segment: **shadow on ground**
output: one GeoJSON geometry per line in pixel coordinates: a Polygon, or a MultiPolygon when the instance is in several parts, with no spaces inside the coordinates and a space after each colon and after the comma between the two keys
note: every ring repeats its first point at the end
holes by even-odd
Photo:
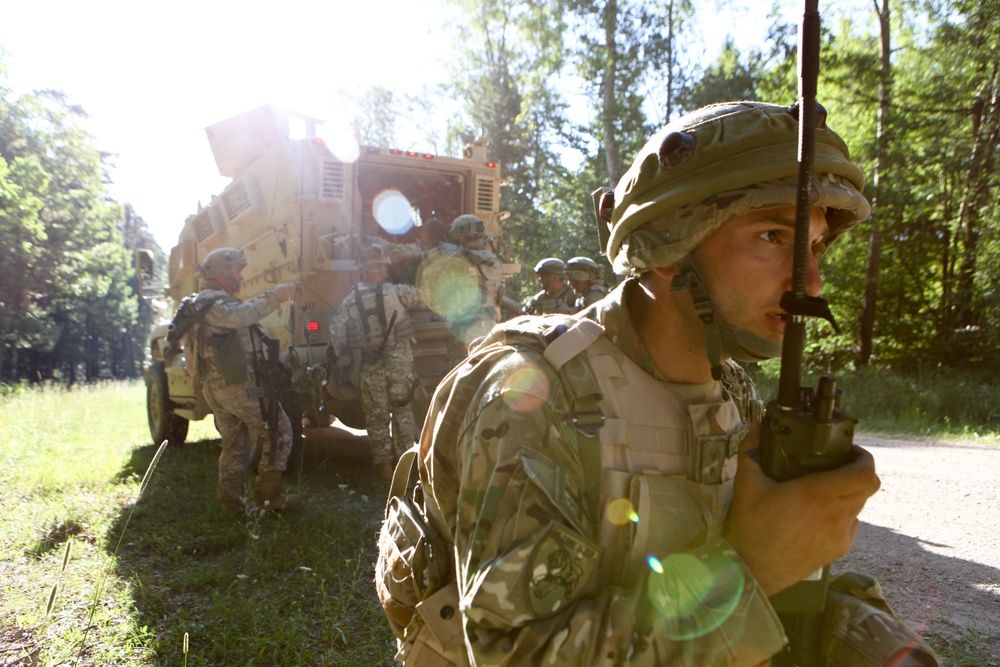
{"type": "MultiPolygon", "coordinates": [[[[928,550],[929,544],[919,538],[902,534],[889,528],[862,522],[859,533],[849,554],[835,563],[831,569],[835,573],[850,570],[872,575],[879,581],[890,604],[898,616],[903,618],[915,629],[923,633],[930,644],[945,658],[941,664],[956,667],[1000,667],[1000,572],[994,567],[947,556],[928,550]]],[[[932,545],[938,548],[951,545],[932,545]]]]}
{"type": "MultiPolygon", "coordinates": [[[[302,506],[283,514],[252,512],[241,522],[222,512],[215,499],[219,440],[204,440],[166,449],[130,519],[127,507],[108,536],[107,549],[112,552],[125,531],[117,557],[117,576],[131,583],[139,627],[145,626],[157,665],[222,665],[367,665],[390,664],[394,644],[372,585],[377,536],[386,495],[372,473],[366,436],[330,427],[319,432],[307,430],[302,449],[291,459],[285,489],[303,496],[302,506]],[[189,653],[183,654],[185,632],[188,636],[189,653]]],[[[143,477],[155,453],[154,446],[136,449],[119,475],[143,477]]]]}

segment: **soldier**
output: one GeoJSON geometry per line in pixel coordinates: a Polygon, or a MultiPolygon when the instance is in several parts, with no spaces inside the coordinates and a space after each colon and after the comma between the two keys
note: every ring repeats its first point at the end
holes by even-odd
{"type": "Polygon", "coordinates": [[[579,311],[608,296],[609,290],[602,282],[601,269],[595,261],[588,257],[579,256],[571,259],[567,262],[567,277],[577,296],[575,304],[575,310],[579,311]]]}
{"type": "Polygon", "coordinates": [[[542,260],[533,268],[543,289],[527,300],[524,310],[527,314],[538,315],[548,313],[556,313],[569,314],[575,312],[576,295],[572,287],[565,282],[566,272],[566,264],[558,258],[551,257],[542,260]]]}
{"type": "Polygon", "coordinates": [[[362,281],[349,293],[336,313],[331,324],[331,335],[342,363],[350,363],[356,368],[375,472],[380,479],[388,484],[398,457],[415,442],[416,431],[411,403],[417,380],[414,370],[412,348],[414,326],[407,316],[407,308],[422,306],[414,286],[388,283],[386,277],[389,261],[382,246],[374,245],[365,249],[362,260],[362,281]]]}
{"type": "Polygon", "coordinates": [[[287,496],[282,493],[282,478],[292,446],[292,428],[288,416],[280,410],[274,448],[271,435],[262,418],[259,400],[248,396],[248,389],[254,385],[250,327],[278,308],[280,304],[297,297],[298,283],[284,283],[248,301],[242,301],[237,297],[243,280],[242,270],[249,263],[241,250],[234,248],[219,248],[208,253],[200,270],[205,283],[197,298],[213,301],[201,322],[194,325],[188,335],[191,346],[188,368],[214,414],[215,424],[221,436],[219,467],[218,498],[224,509],[240,516],[245,512],[243,492],[251,455],[251,433],[262,448],[253,496],[259,506],[277,510],[286,509],[297,502],[298,496],[287,496]]]}
{"type": "Polygon", "coordinates": [[[454,366],[465,358],[470,343],[489,332],[499,320],[501,304],[504,296],[502,266],[499,258],[485,247],[486,241],[485,226],[482,220],[470,213],[455,218],[449,229],[450,243],[443,243],[429,253],[421,266],[418,278],[421,299],[447,321],[453,338],[448,341],[448,361],[454,366]]]}
{"type": "MultiPolygon", "coordinates": [[[[871,454],[857,446],[847,466],[778,483],[764,475],[756,455],[763,408],[752,383],[735,360],[760,360],[779,355],[785,326],[780,300],[791,284],[796,192],[798,116],[786,107],[744,101],[707,106],[665,127],[646,144],[613,193],[605,193],[599,208],[608,258],[625,280],[609,296],[573,317],[522,318],[495,330],[437,389],[416,455],[423,512],[453,560],[413,613],[385,604],[390,620],[406,622],[396,659],[407,665],[762,665],[783,649],[786,634],[768,598],[846,553],[858,530],[858,513],[880,484],[871,454]]],[[[933,652],[888,610],[873,579],[857,576],[832,583],[823,628],[823,665],[937,665],[933,652]]],[[[825,125],[817,131],[806,289],[814,297],[823,288],[816,261],[832,242],[869,215],[861,171],[849,161],[847,145],[825,125]]],[[[379,574],[392,559],[383,528],[379,574]]]]}

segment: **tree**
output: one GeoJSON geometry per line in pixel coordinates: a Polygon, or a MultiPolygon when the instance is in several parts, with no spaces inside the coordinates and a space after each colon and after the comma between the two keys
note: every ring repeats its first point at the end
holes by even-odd
{"type": "Polygon", "coordinates": [[[107,156],[94,147],[93,138],[78,126],[85,113],[59,91],[41,91],[15,99],[4,83],[5,71],[0,62],[0,228],[6,241],[0,245],[0,296],[5,310],[0,332],[0,379],[61,379],[74,383],[81,370],[88,381],[123,371],[120,361],[125,358],[126,335],[136,325],[138,305],[131,285],[132,261],[119,228],[122,208],[107,196],[107,156]]]}

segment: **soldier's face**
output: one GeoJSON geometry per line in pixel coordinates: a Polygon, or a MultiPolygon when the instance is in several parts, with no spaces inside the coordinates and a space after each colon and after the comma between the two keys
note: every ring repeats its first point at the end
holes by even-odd
{"type": "MultiPolygon", "coordinates": [[[[755,211],[727,220],[692,253],[692,258],[705,283],[717,314],[729,325],[777,342],[782,340],[785,327],[784,311],[779,305],[782,295],[791,289],[794,240],[794,206],[755,211]]],[[[813,207],[810,218],[810,248],[806,278],[806,293],[810,296],[819,296],[823,285],[812,249],[821,241],[828,229],[823,208],[813,207]]]]}
{"type": "Polygon", "coordinates": [[[548,273],[538,274],[539,283],[545,291],[550,294],[554,294],[560,291],[564,288],[563,276],[548,273]]]}
{"type": "Polygon", "coordinates": [[[226,292],[233,296],[237,295],[239,293],[243,280],[242,272],[244,267],[239,267],[230,274],[223,277],[219,280],[226,292]]]}

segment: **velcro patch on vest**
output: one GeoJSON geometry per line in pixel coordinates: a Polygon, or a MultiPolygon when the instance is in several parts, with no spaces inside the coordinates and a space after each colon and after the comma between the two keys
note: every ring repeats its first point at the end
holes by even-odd
{"type": "Polygon", "coordinates": [[[521,462],[527,475],[536,485],[563,514],[568,523],[582,529],[579,518],[584,514],[580,503],[583,493],[575,477],[567,473],[566,469],[539,455],[535,456],[526,456],[522,453],[521,462]]]}
{"type": "Polygon", "coordinates": [[[528,583],[528,601],[535,617],[545,617],[555,613],[578,596],[596,569],[600,556],[600,548],[559,524],[554,523],[549,526],[543,539],[537,544],[529,564],[531,577],[528,583]]]}

